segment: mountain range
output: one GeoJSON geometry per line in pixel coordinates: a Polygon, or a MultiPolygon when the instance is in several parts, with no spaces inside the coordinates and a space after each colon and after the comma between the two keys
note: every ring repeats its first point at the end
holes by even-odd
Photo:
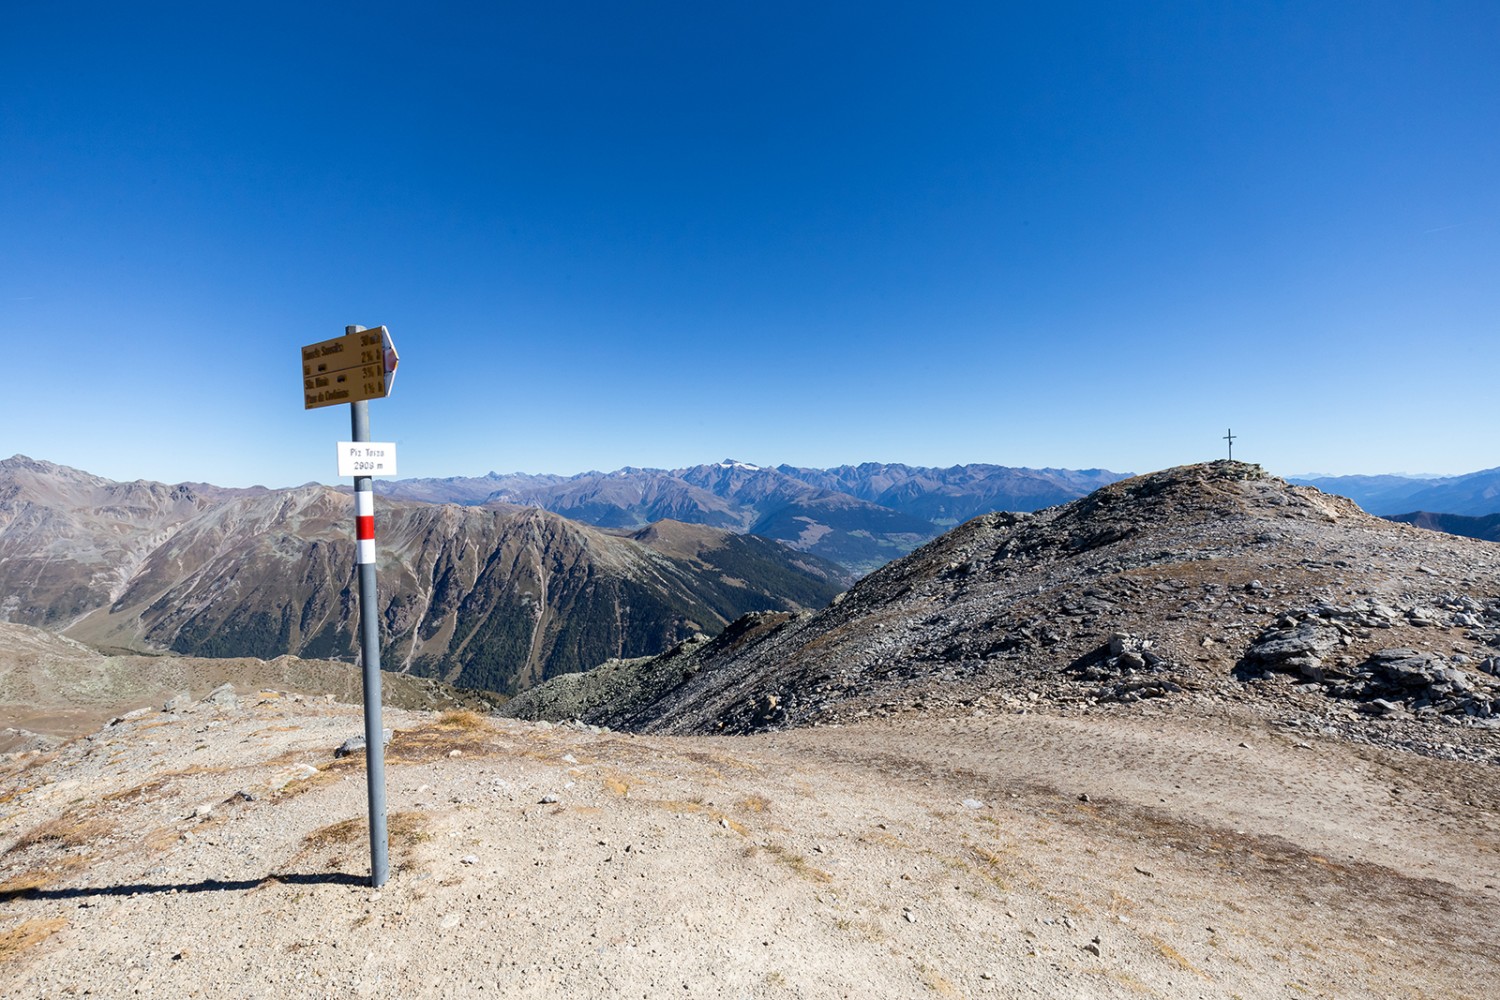
{"type": "MultiPolygon", "coordinates": [[[[508,694],[599,663],[650,657],[757,611],[796,617],[830,603],[855,575],[936,535],[946,521],[987,510],[928,546],[951,547],[986,524],[1013,524],[1112,496],[1120,476],[1099,470],[1023,470],[977,465],[930,469],[872,463],[819,470],[725,462],[672,471],[631,468],[569,477],[519,475],[381,482],[379,525],[382,649],[386,668],[508,694]],[[1100,479],[1105,484],[1064,506],[1055,501],[1100,479]],[[1043,505],[1042,514],[991,509],[1043,505]]],[[[108,650],[270,658],[284,654],[349,660],[356,650],[349,494],[316,484],[287,490],[225,488],[195,483],[118,482],[18,455],[0,463],[0,620],[48,628],[108,650]]],[[[1480,506],[1497,475],[1491,470],[1404,492],[1393,476],[1340,483],[1378,491],[1399,505],[1446,488],[1480,506]]],[[[1485,536],[1488,521],[1412,515],[1417,524],[1485,536]]],[[[967,625],[943,642],[966,651],[985,630],[967,625]]],[[[854,593],[868,593],[896,569],[888,567],[854,593]]],[[[1047,632],[1040,618],[1015,634],[1047,632]]]]}
{"type": "Polygon", "coordinates": [[[1323,491],[1349,497],[1369,513],[1382,516],[1424,512],[1436,512],[1476,517],[1500,512],[1500,467],[1452,477],[1420,477],[1389,475],[1290,478],[1291,483],[1314,486],[1323,491]]]}
{"type": "Polygon", "coordinates": [[[1398,515],[1386,515],[1387,519],[1445,533],[1492,542],[1500,542],[1500,512],[1479,517],[1422,511],[1398,515]]]}
{"type": "Polygon", "coordinates": [[[538,506],[574,520],[609,528],[635,528],[666,518],[770,538],[796,550],[823,557],[860,576],[909,551],[957,523],[994,510],[1030,511],[1072,500],[1123,476],[1104,470],[1029,469],[977,464],[940,469],[881,463],[813,470],[791,466],[764,467],[732,460],[674,470],[628,468],[570,476],[490,473],[486,476],[376,481],[376,491],[392,498],[473,505],[504,503],[538,506]]]}
{"type": "MultiPolygon", "coordinates": [[[[667,521],[632,530],[605,531],[532,507],[494,503],[479,507],[387,500],[377,506],[382,653],[384,667],[505,694],[609,657],[652,654],[701,631],[713,632],[750,610],[820,607],[843,588],[845,577],[839,567],[765,539],[702,525],[667,521]]],[[[47,628],[105,649],[269,658],[284,654],[347,660],[355,651],[352,501],[348,494],[317,484],[288,490],[232,490],[200,485],[110,481],[78,470],[17,456],[0,463],[0,620],[47,628]]]]}

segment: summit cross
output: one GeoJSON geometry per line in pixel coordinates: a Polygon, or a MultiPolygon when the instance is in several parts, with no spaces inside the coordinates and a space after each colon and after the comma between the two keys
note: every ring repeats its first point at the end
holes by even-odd
{"type": "Polygon", "coordinates": [[[1235,439],[1231,429],[1227,429],[1227,432],[1224,438],[1228,443],[1228,457],[1231,462],[1232,460],[1232,456],[1233,442],[1235,439]]]}

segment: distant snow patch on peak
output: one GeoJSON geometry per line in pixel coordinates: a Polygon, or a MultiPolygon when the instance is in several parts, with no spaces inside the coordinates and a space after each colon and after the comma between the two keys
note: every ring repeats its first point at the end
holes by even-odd
{"type": "Polygon", "coordinates": [[[740,462],[732,459],[727,459],[722,462],[717,464],[719,468],[738,468],[753,471],[761,471],[761,467],[752,464],[740,462]]]}

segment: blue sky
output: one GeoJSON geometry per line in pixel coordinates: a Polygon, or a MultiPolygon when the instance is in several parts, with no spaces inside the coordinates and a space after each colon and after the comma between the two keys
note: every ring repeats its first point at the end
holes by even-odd
{"type": "Polygon", "coordinates": [[[1500,465],[1494,392],[1500,364],[1500,9],[1491,3],[558,3],[538,4],[8,4],[0,14],[0,339],[8,378],[0,399],[0,447],[118,478],[276,485],[335,479],[334,442],[348,436],[347,407],[303,411],[297,349],[356,324],[389,326],[404,360],[391,397],[371,404],[374,438],[397,442],[404,477],[676,466],[723,459],[819,466],[871,460],[943,465],[969,462],[1143,471],[1220,456],[1226,426],[1240,435],[1235,454],[1281,473],[1463,472],[1500,465]]]}

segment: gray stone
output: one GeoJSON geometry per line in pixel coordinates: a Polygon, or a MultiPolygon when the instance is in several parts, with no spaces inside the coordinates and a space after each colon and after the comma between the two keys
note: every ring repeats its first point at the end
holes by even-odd
{"type": "MultiPolygon", "coordinates": [[[[341,758],[357,752],[362,752],[366,749],[367,743],[365,736],[360,735],[349,738],[335,750],[335,758],[341,758]]],[[[392,729],[382,729],[382,745],[388,745],[392,738],[392,729]]]]}
{"type": "Polygon", "coordinates": [[[1127,633],[1113,633],[1109,641],[1109,655],[1118,657],[1128,652],[1140,653],[1152,647],[1152,642],[1145,638],[1127,633]]]}
{"type": "Polygon", "coordinates": [[[234,709],[238,707],[239,701],[232,684],[226,683],[214,689],[208,696],[203,699],[203,703],[226,709],[234,709]]]}
{"type": "Polygon", "coordinates": [[[1466,673],[1456,667],[1442,667],[1437,670],[1438,679],[1447,683],[1456,689],[1462,691],[1472,690],[1473,685],[1466,673]]]}
{"type": "Polygon", "coordinates": [[[278,791],[295,781],[307,780],[320,772],[316,767],[306,764],[297,764],[273,778],[270,783],[271,790],[278,791]]]}
{"type": "Polygon", "coordinates": [[[1303,676],[1314,682],[1323,680],[1322,660],[1318,657],[1308,654],[1303,654],[1289,657],[1280,661],[1279,665],[1284,669],[1297,671],[1303,676]]]}
{"type": "MultiPolygon", "coordinates": [[[[1290,668],[1295,670],[1306,657],[1316,660],[1339,643],[1337,631],[1323,625],[1308,622],[1293,629],[1274,630],[1263,634],[1248,651],[1248,658],[1264,663],[1275,665],[1288,661],[1300,660],[1290,668]]],[[[1321,663],[1312,663],[1315,668],[1321,663]]]]}

